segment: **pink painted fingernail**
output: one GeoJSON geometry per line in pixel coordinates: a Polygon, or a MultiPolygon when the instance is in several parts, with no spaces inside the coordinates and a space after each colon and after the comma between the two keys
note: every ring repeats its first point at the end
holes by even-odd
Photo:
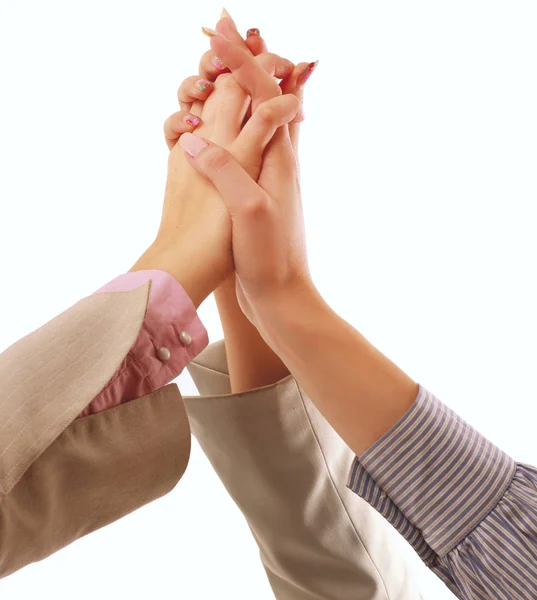
{"type": "Polygon", "coordinates": [[[200,118],[194,115],[190,114],[189,114],[184,117],[184,122],[189,125],[195,128],[199,126],[201,122],[200,118]]]}
{"type": "Polygon", "coordinates": [[[247,31],[247,37],[249,37],[253,35],[255,35],[259,36],[260,34],[260,30],[256,28],[252,28],[247,31]]]}
{"type": "Polygon", "coordinates": [[[219,70],[222,71],[228,68],[226,64],[217,57],[215,55],[210,62],[219,70]]]}
{"type": "Polygon", "coordinates": [[[210,81],[204,79],[200,79],[195,82],[195,85],[199,91],[203,92],[205,91],[213,85],[210,81]]]}
{"type": "Polygon", "coordinates": [[[319,63],[319,61],[316,61],[309,64],[304,71],[297,80],[300,85],[304,85],[311,75],[319,63]]]}
{"type": "Polygon", "coordinates": [[[180,146],[189,154],[193,157],[196,157],[202,150],[208,146],[206,142],[200,138],[190,133],[185,133],[180,137],[179,142],[180,146]]]}

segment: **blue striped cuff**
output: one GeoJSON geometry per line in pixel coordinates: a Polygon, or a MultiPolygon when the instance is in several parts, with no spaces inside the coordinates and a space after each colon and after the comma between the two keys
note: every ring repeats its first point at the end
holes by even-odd
{"type": "Polygon", "coordinates": [[[431,393],[420,385],[416,401],[398,423],[363,454],[354,460],[347,485],[388,519],[413,546],[425,562],[432,562],[435,554],[442,557],[455,547],[481,522],[500,500],[510,483],[516,468],[515,462],[475,430],[431,393]]]}

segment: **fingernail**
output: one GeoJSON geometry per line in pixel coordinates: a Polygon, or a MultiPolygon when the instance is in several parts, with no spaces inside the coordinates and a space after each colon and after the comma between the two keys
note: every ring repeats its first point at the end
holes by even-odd
{"type": "Polygon", "coordinates": [[[202,29],[202,31],[206,36],[211,37],[217,36],[224,37],[226,37],[222,34],[213,29],[203,26],[202,29]]]}
{"type": "Polygon", "coordinates": [[[220,19],[227,18],[231,20],[232,20],[232,18],[228,11],[227,11],[225,7],[223,8],[222,9],[220,19]]]}
{"type": "Polygon", "coordinates": [[[210,62],[219,70],[222,71],[228,68],[226,64],[217,57],[215,55],[210,62]]]}
{"type": "Polygon", "coordinates": [[[209,81],[204,79],[200,79],[195,82],[195,86],[199,89],[199,91],[203,92],[214,85],[209,81]]]}
{"type": "Polygon", "coordinates": [[[201,122],[200,118],[194,115],[190,114],[189,114],[184,117],[184,122],[189,125],[190,125],[195,128],[199,126],[201,122]]]}
{"type": "Polygon", "coordinates": [[[180,146],[192,157],[196,157],[202,150],[208,146],[208,144],[200,138],[190,133],[185,133],[180,137],[179,142],[180,146]]]}
{"type": "Polygon", "coordinates": [[[252,28],[247,31],[247,37],[249,37],[253,35],[260,35],[260,30],[256,28],[252,28]]]}
{"type": "Polygon", "coordinates": [[[309,64],[304,71],[297,80],[300,85],[304,85],[311,75],[319,63],[319,61],[316,61],[309,64]]]}

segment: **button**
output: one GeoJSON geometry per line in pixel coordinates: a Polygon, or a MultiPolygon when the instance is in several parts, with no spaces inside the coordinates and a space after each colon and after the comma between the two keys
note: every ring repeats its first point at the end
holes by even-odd
{"type": "Polygon", "coordinates": [[[159,358],[163,361],[168,361],[171,355],[169,348],[163,347],[158,350],[158,354],[159,358]]]}
{"type": "Polygon", "coordinates": [[[180,338],[182,342],[186,345],[190,345],[192,342],[192,337],[185,331],[184,331],[180,333],[180,338]]]}
{"type": "Polygon", "coordinates": [[[387,496],[385,492],[381,492],[380,497],[382,500],[386,499],[387,496]]]}

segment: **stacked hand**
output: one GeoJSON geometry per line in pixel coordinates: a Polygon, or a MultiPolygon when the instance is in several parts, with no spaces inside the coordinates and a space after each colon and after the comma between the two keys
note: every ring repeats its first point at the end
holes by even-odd
{"type": "MultiPolygon", "coordinates": [[[[244,42],[227,16],[218,23],[216,31],[210,30],[212,53],[203,59],[202,66],[216,56],[231,72],[217,78],[212,92],[205,88],[201,97],[186,80],[181,89],[182,108],[203,119],[193,136],[192,116],[186,125],[183,116],[173,116],[166,126],[168,142],[171,148],[168,183],[161,226],[154,244],[134,268],[166,269],[175,276],[197,304],[227,279],[236,276],[235,308],[230,309],[229,327],[223,326],[232,392],[252,389],[280,380],[283,373],[290,372],[321,413],[358,456],[365,451],[401,419],[417,397],[418,385],[326,304],[311,281],[307,264],[298,172],[297,149],[301,96],[304,83],[316,65],[305,63],[294,66],[274,55],[253,53],[266,49],[260,38],[252,52],[252,41],[244,42]]],[[[201,71],[214,79],[216,72],[201,71]]]]}
{"type": "Polygon", "coordinates": [[[309,63],[294,64],[267,51],[265,43],[256,30],[243,41],[230,17],[226,16],[216,25],[216,31],[205,30],[210,36],[211,50],[202,57],[199,76],[190,77],[180,86],[178,94],[181,110],[166,121],[165,134],[170,151],[168,177],[161,224],[156,239],[134,268],[159,268],[171,272],[189,293],[196,306],[236,270],[237,296],[242,309],[251,320],[255,320],[256,306],[268,297],[281,298],[288,289],[309,284],[298,174],[297,150],[303,86],[316,65],[309,63]]]}

